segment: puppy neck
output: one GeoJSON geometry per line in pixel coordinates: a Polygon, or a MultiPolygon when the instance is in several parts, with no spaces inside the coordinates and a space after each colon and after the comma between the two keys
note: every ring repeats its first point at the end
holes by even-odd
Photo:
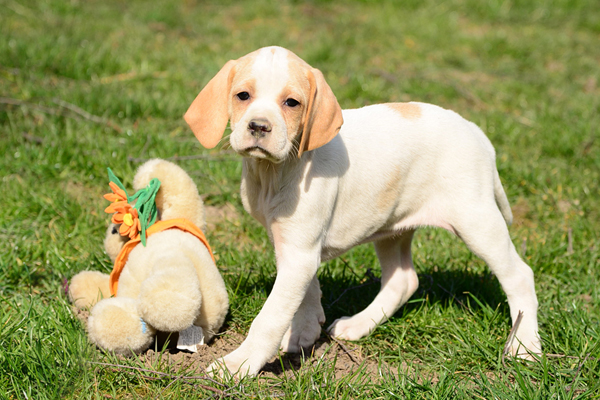
{"type": "Polygon", "coordinates": [[[295,180],[295,177],[302,176],[306,165],[312,158],[312,152],[305,152],[300,159],[295,155],[287,158],[282,162],[278,163],[274,163],[270,161],[248,157],[243,158],[243,177],[253,184],[260,187],[264,190],[274,191],[278,191],[284,186],[290,183],[291,180],[295,180]]]}

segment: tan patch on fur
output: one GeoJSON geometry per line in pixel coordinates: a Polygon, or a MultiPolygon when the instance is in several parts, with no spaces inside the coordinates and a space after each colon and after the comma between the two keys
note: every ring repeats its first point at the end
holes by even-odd
{"type": "Polygon", "coordinates": [[[421,108],[418,104],[412,103],[388,103],[387,106],[397,112],[401,114],[403,118],[413,120],[421,118],[422,112],[421,108]]]}
{"type": "Polygon", "coordinates": [[[400,166],[397,166],[391,170],[387,181],[386,182],[385,186],[378,196],[376,205],[378,210],[387,210],[394,205],[399,196],[400,186],[400,166]]]}
{"type": "Polygon", "coordinates": [[[229,101],[230,122],[232,130],[233,130],[254,99],[255,94],[256,82],[256,78],[248,78],[238,82],[236,82],[231,91],[231,95],[229,101]],[[240,100],[237,96],[237,94],[244,91],[250,93],[250,99],[245,101],[240,100]]]}
{"type": "Polygon", "coordinates": [[[299,62],[297,57],[292,53],[288,53],[288,72],[290,77],[290,81],[283,89],[280,96],[280,102],[282,109],[282,113],[288,129],[288,139],[293,140],[299,133],[302,128],[302,122],[309,100],[310,87],[306,75],[307,68],[309,68],[307,64],[303,62],[299,62]],[[283,104],[287,98],[293,98],[301,103],[300,105],[292,108],[288,107],[283,104]]]}
{"type": "Polygon", "coordinates": [[[296,100],[300,101],[305,106],[307,102],[310,91],[309,83],[307,77],[307,71],[311,68],[308,64],[299,58],[294,54],[290,52],[287,56],[288,62],[288,72],[290,79],[283,91],[282,95],[288,96],[290,95],[297,96],[296,100]]]}

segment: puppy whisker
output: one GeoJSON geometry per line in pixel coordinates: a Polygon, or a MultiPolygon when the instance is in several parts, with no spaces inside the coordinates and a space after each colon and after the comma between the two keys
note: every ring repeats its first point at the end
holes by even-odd
{"type": "Polygon", "coordinates": [[[219,140],[218,145],[219,146],[221,146],[221,149],[227,149],[231,148],[230,137],[231,137],[231,133],[225,135],[219,140]]]}

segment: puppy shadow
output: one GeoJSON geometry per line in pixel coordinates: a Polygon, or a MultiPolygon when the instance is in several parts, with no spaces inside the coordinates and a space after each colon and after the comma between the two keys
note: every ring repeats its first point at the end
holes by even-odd
{"type": "Polygon", "coordinates": [[[314,357],[316,351],[329,341],[327,339],[322,337],[310,348],[300,353],[286,353],[280,354],[266,364],[260,371],[264,374],[270,374],[278,376],[291,372],[300,370],[305,363],[314,357]]]}
{"type": "MultiPolygon", "coordinates": [[[[496,277],[490,272],[479,272],[463,270],[440,270],[433,267],[419,273],[419,287],[406,304],[397,311],[392,318],[397,318],[422,307],[424,302],[428,304],[440,304],[444,308],[457,306],[475,311],[483,306],[488,306],[493,309],[506,302],[506,297],[496,277]]],[[[351,316],[365,309],[372,301],[380,290],[380,277],[368,269],[362,277],[351,275],[332,277],[326,273],[319,277],[323,294],[322,302],[328,324],[343,316],[351,316]]],[[[509,312],[507,306],[505,312],[509,312]]]]}
{"type": "MultiPolygon", "coordinates": [[[[310,374],[312,370],[317,369],[322,372],[333,377],[337,380],[342,379],[352,379],[354,373],[359,370],[368,376],[370,381],[375,382],[380,378],[380,366],[378,361],[372,358],[363,356],[361,348],[351,343],[346,343],[333,339],[324,332],[313,346],[298,353],[286,353],[280,354],[266,364],[261,370],[261,376],[269,378],[273,376],[280,377],[286,376],[290,378],[300,371],[310,374]]],[[[359,378],[363,374],[358,374],[359,378]]]]}

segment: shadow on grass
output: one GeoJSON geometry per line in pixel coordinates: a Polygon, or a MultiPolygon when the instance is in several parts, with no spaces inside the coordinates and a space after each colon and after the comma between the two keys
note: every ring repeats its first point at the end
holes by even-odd
{"type": "MultiPolygon", "coordinates": [[[[495,309],[498,305],[506,302],[506,296],[495,276],[489,272],[451,269],[447,270],[431,267],[418,274],[419,280],[419,287],[407,303],[396,312],[395,317],[400,317],[404,314],[422,307],[422,303],[435,304],[439,303],[443,308],[457,305],[475,311],[483,305],[495,309]],[[474,301],[468,301],[475,297],[481,305],[474,301]],[[420,299],[424,301],[414,301],[420,299]]],[[[379,269],[374,271],[367,269],[362,274],[346,270],[334,274],[327,263],[319,272],[319,279],[322,292],[322,303],[327,319],[327,324],[343,316],[351,316],[361,311],[371,303],[380,289],[379,269]]],[[[259,291],[265,296],[271,292],[275,279],[275,271],[268,271],[264,270],[245,280],[237,287],[237,293],[240,298],[254,298],[259,291]]],[[[505,311],[508,315],[508,305],[505,311]]]]}
{"type": "MultiPolygon", "coordinates": [[[[440,303],[443,308],[457,305],[474,311],[481,307],[477,302],[469,301],[473,296],[483,305],[495,309],[497,305],[506,302],[506,297],[498,281],[493,274],[482,272],[447,270],[435,270],[431,268],[419,274],[419,287],[407,303],[396,312],[395,316],[399,317],[421,307],[423,302],[430,304],[440,303]],[[413,301],[421,298],[423,301],[413,301]]],[[[343,316],[351,316],[361,311],[369,305],[380,290],[380,278],[368,269],[362,277],[354,275],[347,275],[332,277],[325,268],[319,278],[323,294],[322,303],[329,323],[343,316]]]]}

